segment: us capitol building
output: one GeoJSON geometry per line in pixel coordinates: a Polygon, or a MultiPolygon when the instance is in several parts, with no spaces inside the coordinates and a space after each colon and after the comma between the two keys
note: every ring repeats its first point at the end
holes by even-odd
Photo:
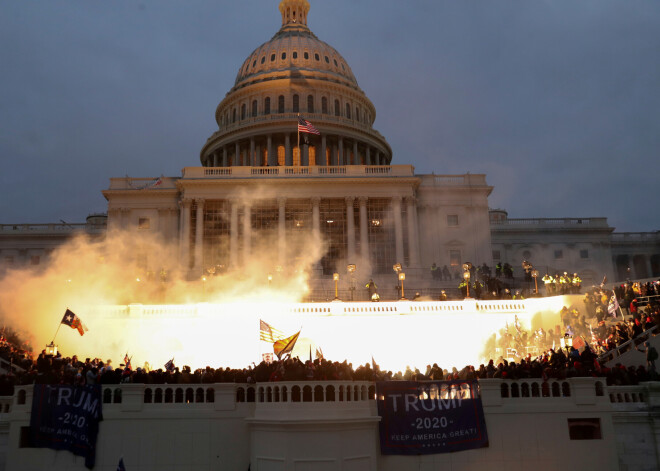
{"type": "MultiPolygon", "coordinates": [[[[0,272],[15,266],[42,264],[55,247],[80,231],[98,239],[114,229],[155,233],[178,246],[179,261],[192,279],[214,266],[226,270],[239,269],[257,247],[267,244],[273,256],[272,266],[290,266],[296,254],[286,253],[306,236],[322,249],[313,269],[311,286],[328,284],[335,272],[345,273],[348,264],[354,264],[361,279],[383,280],[399,262],[413,285],[422,290],[439,284],[431,279],[430,265],[447,266],[454,276],[464,262],[495,264],[510,263],[520,274],[520,261],[529,259],[540,272],[578,272],[585,283],[600,281],[605,274],[611,280],[660,276],[660,233],[613,233],[605,218],[510,219],[504,210],[489,210],[488,198],[492,190],[483,174],[443,175],[419,175],[411,165],[397,165],[390,144],[373,126],[377,110],[361,88],[346,60],[331,46],[317,38],[307,25],[309,3],[305,0],[281,1],[282,27],[272,38],[254,50],[239,68],[234,84],[214,113],[218,128],[201,147],[200,166],[185,167],[180,177],[111,178],[109,188],[102,191],[108,202],[107,215],[91,215],[86,224],[0,224],[0,272]],[[321,134],[297,133],[299,115],[314,125],[321,134]]],[[[157,262],[141,257],[145,268],[158,270],[157,262]]],[[[453,279],[446,287],[455,287],[453,279]]]]}

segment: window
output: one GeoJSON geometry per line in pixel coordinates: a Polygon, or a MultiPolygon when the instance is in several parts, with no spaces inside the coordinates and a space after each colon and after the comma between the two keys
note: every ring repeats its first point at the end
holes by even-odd
{"type": "Polygon", "coordinates": [[[244,104],[242,104],[241,109],[241,120],[244,120],[246,116],[246,105],[244,104]]]}
{"type": "Polygon", "coordinates": [[[264,101],[264,114],[270,114],[270,97],[266,97],[264,101]]]}
{"type": "Polygon", "coordinates": [[[237,111],[235,107],[232,111],[232,123],[236,122],[236,117],[237,111]]]}
{"type": "Polygon", "coordinates": [[[265,57],[264,55],[261,59],[260,63],[263,64],[265,63],[265,57]]]}
{"type": "Polygon", "coordinates": [[[280,95],[278,98],[278,113],[284,113],[285,105],[285,99],[283,95],[280,95]]]}
{"type": "Polygon", "coordinates": [[[292,54],[292,58],[295,59],[297,59],[298,55],[297,51],[294,51],[292,54]]]}
{"type": "Polygon", "coordinates": [[[252,117],[256,117],[257,115],[257,101],[255,100],[253,100],[252,105],[252,117]]]}
{"type": "Polygon", "coordinates": [[[329,63],[329,57],[327,56],[324,57],[326,63],[330,64],[329,63]]]}
{"type": "Polygon", "coordinates": [[[307,105],[308,113],[314,113],[314,99],[313,95],[308,95],[307,100],[307,105]]]}
{"type": "Polygon", "coordinates": [[[580,252],[580,258],[583,259],[588,259],[589,257],[589,251],[586,249],[581,249],[580,252]]]}
{"type": "Polygon", "coordinates": [[[602,439],[601,427],[599,418],[582,418],[580,419],[567,419],[568,421],[569,434],[570,440],[598,440],[602,439]]]}
{"type": "Polygon", "coordinates": [[[346,117],[347,119],[351,119],[351,108],[349,103],[346,103],[346,117]]]}
{"type": "Polygon", "coordinates": [[[360,112],[359,107],[356,107],[355,113],[356,121],[360,121],[360,112]]]}
{"type": "Polygon", "coordinates": [[[276,54],[274,53],[272,53],[270,60],[272,62],[274,62],[276,57],[276,54]]]}
{"type": "Polygon", "coordinates": [[[454,227],[459,225],[459,222],[458,215],[447,215],[447,225],[451,227],[454,227]]]}
{"type": "Polygon", "coordinates": [[[35,256],[31,256],[30,260],[30,264],[33,265],[39,265],[40,263],[40,256],[36,255],[35,256]]]}
{"type": "Polygon", "coordinates": [[[256,58],[253,62],[252,66],[253,68],[256,67],[256,58]]]}
{"type": "Polygon", "coordinates": [[[315,53],[314,56],[316,61],[320,61],[320,57],[318,53],[315,53]]]}
{"type": "Polygon", "coordinates": [[[327,114],[328,112],[328,102],[326,97],[322,97],[322,112],[323,114],[327,114]]]}
{"type": "Polygon", "coordinates": [[[285,60],[286,58],[286,52],[282,52],[281,57],[282,60],[285,60]]]}
{"type": "Polygon", "coordinates": [[[143,230],[150,229],[150,219],[145,217],[143,217],[138,219],[138,229],[143,230]]]}
{"type": "Polygon", "coordinates": [[[492,252],[492,256],[494,260],[499,260],[501,259],[501,255],[500,250],[493,250],[492,252]]]}
{"type": "Polygon", "coordinates": [[[336,59],[333,59],[334,64],[337,68],[338,64],[336,59]]]}
{"type": "Polygon", "coordinates": [[[554,253],[554,258],[557,259],[562,259],[563,257],[563,250],[555,250],[554,253]]]}
{"type": "Polygon", "coordinates": [[[304,52],[304,59],[307,60],[309,59],[309,54],[308,52],[304,52]]]}
{"type": "Polygon", "coordinates": [[[449,252],[450,262],[450,266],[459,266],[461,263],[461,255],[460,250],[450,250],[449,252]]]}
{"type": "Polygon", "coordinates": [[[295,94],[293,96],[293,112],[295,113],[299,112],[299,95],[295,94]]]}
{"type": "Polygon", "coordinates": [[[335,112],[335,116],[340,116],[340,107],[339,100],[336,99],[334,103],[335,112]]]}

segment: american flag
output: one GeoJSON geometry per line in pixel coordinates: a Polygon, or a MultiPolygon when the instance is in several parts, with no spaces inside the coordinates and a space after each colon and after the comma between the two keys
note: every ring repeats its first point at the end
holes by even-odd
{"type": "Polygon", "coordinates": [[[283,337],[283,333],[277,329],[274,328],[264,321],[260,319],[260,340],[268,342],[273,343],[282,338],[283,337]]]}
{"type": "Polygon", "coordinates": [[[320,135],[320,133],[311,123],[300,116],[298,116],[298,132],[309,133],[313,134],[320,135]]]}
{"type": "Polygon", "coordinates": [[[174,358],[173,358],[167,362],[164,366],[166,370],[166,371],[171,372],[175,371],[174,358]]]}

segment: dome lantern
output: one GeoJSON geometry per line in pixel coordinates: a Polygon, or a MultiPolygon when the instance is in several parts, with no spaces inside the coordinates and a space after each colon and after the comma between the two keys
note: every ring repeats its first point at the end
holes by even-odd
{"type": "Polygon", "coordinates": [[[282,0],[279,5],[279,9],[282,15],[282,27],[289,25],[307,25],[307,15],[311,6],[307,0],[282,0]]]}

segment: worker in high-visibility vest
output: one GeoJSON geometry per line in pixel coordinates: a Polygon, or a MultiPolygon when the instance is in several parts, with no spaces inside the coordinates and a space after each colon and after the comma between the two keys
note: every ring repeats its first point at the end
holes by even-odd
{"type": "Polygon", "coordinates": [[[544,283],[546,292],[546,296],[551,296],[554,292],[554,278],[547,273],[546,273],[542,279],[544,283]]]}
{"type": "Polygon", "coordinates": [[[581,279],[576,272],[575,274],[574,272],[572,279],[573,292],[576,294],[579,294],[581,289],[581,284],[582,280],[581,279]]]}

